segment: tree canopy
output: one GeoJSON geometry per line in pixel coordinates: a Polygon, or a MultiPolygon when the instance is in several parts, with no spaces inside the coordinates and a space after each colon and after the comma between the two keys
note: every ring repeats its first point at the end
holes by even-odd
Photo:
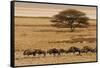
{"type": "Polygon", "coordinates": [[[75,24],[77,25],[81,25],[82,24],[87,26],[89,24],[88,21],[89,19],[84,12],[79,11],[74,9],[70,9],[62,11],[55,15],[54,15],[52,20],[50,21],[55,22],[55,24],[58,28],[59,26],[70,27],[71,28],[71,32],[73,32],[75,27],[76,27],[75,24]]]}

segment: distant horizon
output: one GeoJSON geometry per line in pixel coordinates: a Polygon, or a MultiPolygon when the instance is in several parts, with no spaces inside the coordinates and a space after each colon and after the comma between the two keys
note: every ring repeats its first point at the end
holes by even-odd
{"type": "MultiPolygon", "coordinates": [[[[37,16],[14,16],[16,17],[20,17],[31,18],[52,18],[52,17],[40,16],[35,17],[37,16]]],[[[92,20],[92,19],[95,20],[97,19],[91,18],[89,19],[92,20]]]]}
{"type": "Polygon", "coordinates": [[[90,7],[86,6],[88,7],[84,6],[75,6],[71,5],[73,6],[69,5],[62,5],[48,4],[33,3],[28,3],[16,2],[15,5],[15,16],[19,16],[34,17],[51,17],[56,14],[57,14],[62,11],[65,10],[71,9],[75,9],[85,13],[87,14],[85,15],[91,19],[96,19],[96,7],[90,7]]]}

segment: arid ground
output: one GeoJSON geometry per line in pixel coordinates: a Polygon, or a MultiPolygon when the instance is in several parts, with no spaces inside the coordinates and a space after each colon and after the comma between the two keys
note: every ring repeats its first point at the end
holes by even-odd
{"type": "Polygon", "coordinates": [[[61,63],[65,63],[80,62],[85,62],[96,61],[96,53],[81,54],[83,55],[81,56],[79,56],[71,54],[66,54],[59,56],[55,56],[55,57],[51,55],[46,55],[45,57],[41,56],[35,56],[37,57],[29,56],[30,57],[26,56],[23,55],[23,51],[27,49],[41,49],[46,51],[47,50],[51,48],[62,48],[67,50],[69,47],[74,46],[81,48],[84,46],[89,46],[95,48],[96,46],[96,20],[90,20],[89,22],[90,24],[88,28],[75,28],[75,31],[74,32],[70,32],[70,28],[61,28],[53,27],[50,25],[54,23],[50,22],[50,18],[46,18],[38,17],[40,18],[36,17],[38,18],[32,17],[15,17],[15,64],[16,66],[31,65],[49,64],[61,63]],[[76,42],[70,43],[72,42],[65,42],[67,41],[71,41],[73,39],[77,40],[80,39],[80,41],[84,38],[88,38],[88,40],[81,42],[76,42]],[[91,41],[91,39],[94,41],[90,42],[89,43],[89,38],[91,41]]]}

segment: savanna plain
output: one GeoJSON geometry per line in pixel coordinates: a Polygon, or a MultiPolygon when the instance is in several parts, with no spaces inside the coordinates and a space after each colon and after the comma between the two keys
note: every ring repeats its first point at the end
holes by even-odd
{"type": "Polygon", "coordinates": [[[89,46],[93,48],[96,48],[96,21],[95,19],[89,20],[90,25],[86,28],[75,28],[75,30],[74,32],[70,32],[70,28],[59,28],[51,26],[54,23],[50,22],[51,18],[41,17],[15,17],[15,65],[18,66],[29,65],[33,65],[50,64],[65,63],[82,62],[89,62],[96,61],[96,53],[94,53],[82,54],[81,56],[70,54],[64,54],[60,56],[56,56],[48,55],[48,53],[45,57],[43,56],[38,56],[38,55],[34,57],[32,56],[25,56],[23,55],[23,51],[27,49],[41,49],[45,51],[49,50],[50,49],[55,48],[59,49],[61,48],[66,50],[72,46],[74,46],[80,48],[80,49],[85,46],[89,46]],[[73,42],[69,42],[72,41],[74,39],[75,41],[73,42]],[[83,40],[85,38],[88,40],[83,40]]]}

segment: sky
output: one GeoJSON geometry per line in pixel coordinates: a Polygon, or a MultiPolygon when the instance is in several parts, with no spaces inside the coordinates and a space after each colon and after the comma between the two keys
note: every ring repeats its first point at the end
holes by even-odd
{"type": "Polygon", "coordinates": [[[56,14],[57,14],[61,11],[69,9],[75,9],[86,13],[87,16],[91,19],[96,19],[96,7],[91,7],[83,6],[79,6],[65,5],[50,4],[35,3],[30,3],[20,2],[16,2],[15,5],[15,16],[20,16],[35,17],[51,17],[56,14]]]}

